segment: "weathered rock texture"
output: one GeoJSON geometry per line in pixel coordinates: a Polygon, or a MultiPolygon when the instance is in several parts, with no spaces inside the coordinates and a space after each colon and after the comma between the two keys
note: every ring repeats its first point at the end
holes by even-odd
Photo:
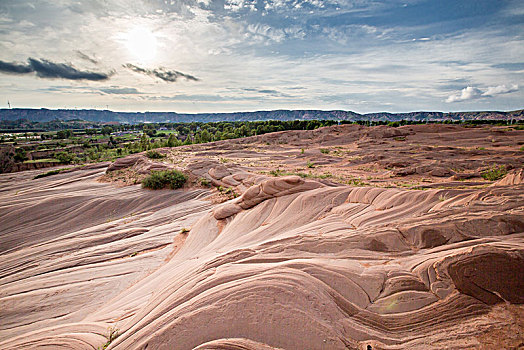
{"type": "MultiPolygon", "coordinates": [[[[198,159],[188,162],[188,172],[233,186],[242,195],[219,205],[207,200],[212,190],[195,188],[173,191],[146,191],[137,186],[120,187],[96,181],[105,169],[85,169],[31,181],[34,171],[0,176],[0,221],[1,225],[0,270],[0,349],[94,349],[105,344],[110,326],[120,333],[107,349],[369,349],[516,348],[523,345],[524,261],[524,187],[521,169],[511,171],[505,179],[480,188],[412,190],[366,186],[335,185],[295,176],[267,177],[233,165],[198,159]]],[[[111,165],[120,169],[140,163],[124,160],[111,165]]],[[[396,137],[377,129],[365,137],[396,137]]]]}

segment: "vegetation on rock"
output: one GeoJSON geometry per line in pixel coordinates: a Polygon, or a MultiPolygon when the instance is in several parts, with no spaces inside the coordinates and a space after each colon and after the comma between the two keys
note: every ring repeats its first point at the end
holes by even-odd
{"type": "Polygon", "coordinates": [[[164,170],[162,171],[152,171],[151,174],[142,180],[142,187],[154,190],[162,189],[167,188],[176,189],[180,188],[184,185],[187,180],[187,176],[183,173],[177,170],[164,170]]]}

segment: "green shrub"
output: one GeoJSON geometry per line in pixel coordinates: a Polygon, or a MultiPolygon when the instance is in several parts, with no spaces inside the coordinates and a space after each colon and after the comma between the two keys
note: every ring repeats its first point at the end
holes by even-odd
{"type": "Polygon", "coordinates": [[[150,150],[146,152],[146,156],[151,159],[160,159],[165,157],[166,156],[158,152],[153,150],[150,150]]]}
{"type": "Polygon", "coordinates": [[[328,149],[322,148],[321,147],[320,152],[324,154],[329,154],[330,152],[330,150],[328,149]]]}
{"type": "Polygon", "coordinates": [[[489,181],[494,181],[498,180],[502,178],[507,174],[507,170],[505,166],[503,165],[499,165],[501,166],[494,166],[480,174],[485,179],[489,181]]]}
{"type": "Polygon", "coordinates": [[[62,163],[68,164],[72,162],[75,157],[74,155],[68,152],[59,152],[54,155],[54,157],[62,163]]]}
{"type": "Polygon", "coordinates": [[[307,168],[314,168],[315,166],[315,164],[309,161],[306,163],[307,168]]]}
{"type": "Polygon", "coordinates": [[[22,162],[28,159],[26,152],[24,149],[18,148],[20,149],[16,149],[15,154],[13,158],[16,162],[22,162]]]}
{"type": "Polygon", "coordinates": [[[163,171],[152,171],[151,175],[150,175],[142,180],[142,187],[155,190],[159,189],[163,189],[167,187],[174,189],[180,188],[184,185],[187,180],[187,176],[181,172],[176,170],[165,170],[163,171]]]}

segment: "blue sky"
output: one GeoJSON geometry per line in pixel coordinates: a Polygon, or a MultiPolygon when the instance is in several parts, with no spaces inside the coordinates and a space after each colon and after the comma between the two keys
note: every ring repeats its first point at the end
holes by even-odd
{"type": "Polygon", "coordinates": [[[0,106],[7,107],[8,99],[13,107],[82,108],[107,108],[123,111],[217,112],[280,109],[343,109],[362,113],[383,111],[398,112],[421,110],[457,111],[472,110],[511,110],[524,108],[524,1],[456,1],[282,0],[200,0],[136,1],[114,0],[73,1],[67,0],[2,0],[0,7],[0,106]]]}

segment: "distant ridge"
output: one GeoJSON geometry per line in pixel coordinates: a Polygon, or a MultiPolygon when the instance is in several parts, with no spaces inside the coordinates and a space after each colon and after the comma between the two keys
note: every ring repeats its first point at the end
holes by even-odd
{"type": "Polygon", "coordinates": [[[13,109],[0,109],[0,120],[10,120],[25,119],[30,121],[45,122],[58,119],[63,120],[81,119],[86,121],[101,122],[137,123],[146,122],[202,122],[237,121],[284,120],[347,120],[351,121],[362,120],[387,121],[410,120],[480,120],[484,119],[501,120],[524,120],[524,110],[508,111],[452,112],[448,113],[427,111],[400,113],[391,113],[385,112],[361,114],[350,111],[334,110],[329,111],[317,110],[281,110],[246,112],[222,113],[206,113],[186,114],[171,112],[115,112],[107,110],[81,109],[21,109],[15,108],[13,109]]]}

